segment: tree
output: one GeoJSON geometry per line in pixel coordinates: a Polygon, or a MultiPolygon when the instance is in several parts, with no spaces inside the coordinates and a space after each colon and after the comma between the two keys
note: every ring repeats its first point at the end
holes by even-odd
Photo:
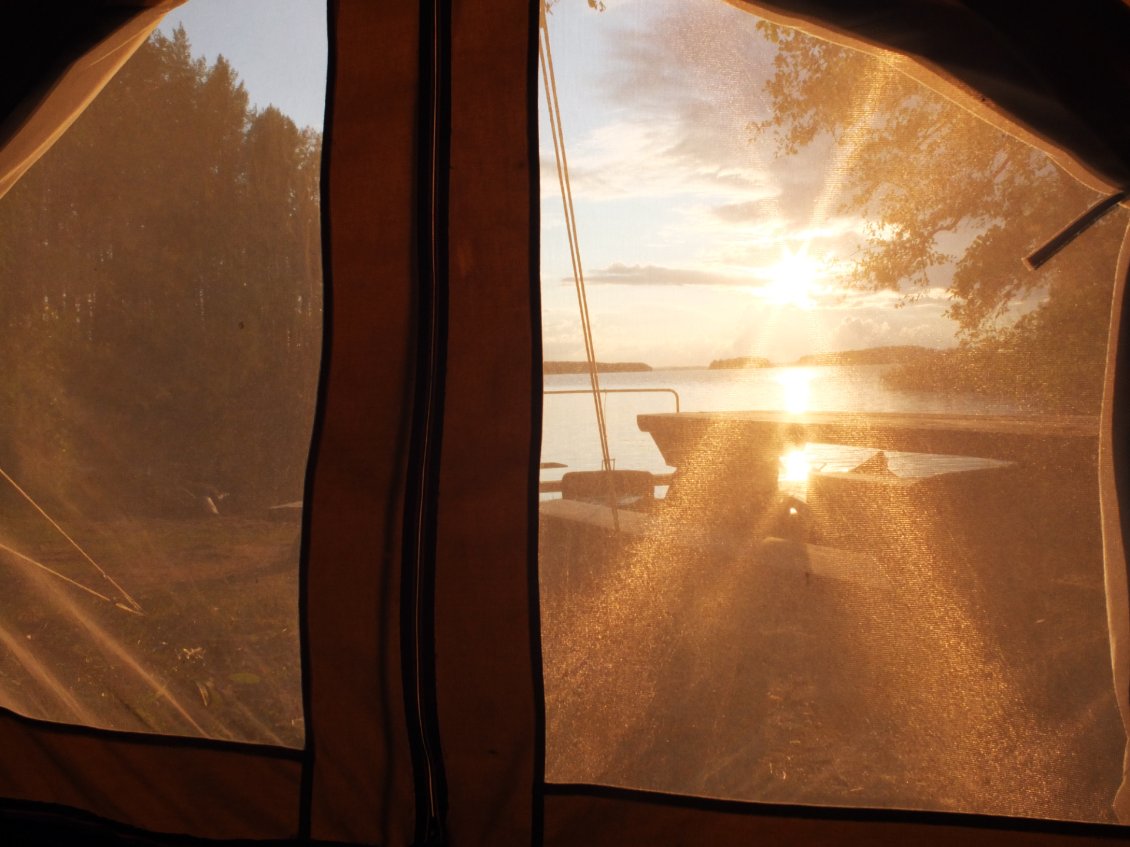
{"type": "Polygon", "coordinates": [[[319,201],[320,139],[274,109],[253,110],[232,66],[221,56],[211,67],[193,57],[186,33],[179,28],[171,38],[155,33],[61,140],[0,202],[0,368],[1,464],[41,492],[88,512],[110,501],[134,509],[169,509],[203,488],[228,492],[252,507],[301,496],[318,368],[322,322],[319,201]]]}
{"type": "Polygon", "coordinates": [[[1039,273],[1026,270],[1020,260],[1093,201],[1093,194],[1057,167],[1042,153],[1001,132],[876,59],[768,22],[759,22],[760,33],[775,47],[774,74],[766,86],[773,117],[753,125],[755,136],[773,138],[779,155],[791,155],[821,140],[838,144],[846,158],[842,211],[865,216],[869,236],[857,252],[850,282],[863,289],[896,291],[910,299],[942,281],[951,299],[947,314],[958,323],[960,341],[967,350],[1025,352],[1037,368],[1066,367],[1077,375],[1084,372],[1093,383],[1101,379],[1119,230],[1115,225],[1098,226],[1039,273]]]}

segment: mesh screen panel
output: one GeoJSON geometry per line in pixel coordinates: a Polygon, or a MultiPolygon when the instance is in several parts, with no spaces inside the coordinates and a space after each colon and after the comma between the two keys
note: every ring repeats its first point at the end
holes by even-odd
{"type": "MultiPolygon", "coordinates": [[[[322,303],[319,196],[320,134],[249,95],[231,62],[201,56],[175,21],[158,30],[46,156],[0,202],[0,410],[0,704],[30,717],[122,730],[198,736],[301,747],[303,732],[298,630],[298,571],[301,508],[321,349],[322,303]]],[[[209,13],[188,5],[177,18],[205,22],[209,13]]],[[[325,53],[315,29],[307,33],[311,51],[325,53]]],[[[219,18],[227,28],[243,25],[225,8],[219,18]]],[[[325,11],[312,4],[313,21],[321,24],[325,11]]],[[[200,35],[214,46],[217,33],[200,35]]]]}
{"type": "Polygon", "coordinates": [[[1113,286],[1126,215],[1117,209],[1038,271],[1021,260],[1100,198],[1037,151],[897,72],[897,64],[807,36],[718,2],[554,4],[548,20],[602,407],[615,472],[604,469],[562,215],[548,109],[542,113],[542,281],[545,382],[540,557],[548,780],[762,802],[920,809],[1112,822],[1126,741],[1112,680],[1099,489],[1099,432],[1113,286]]]}

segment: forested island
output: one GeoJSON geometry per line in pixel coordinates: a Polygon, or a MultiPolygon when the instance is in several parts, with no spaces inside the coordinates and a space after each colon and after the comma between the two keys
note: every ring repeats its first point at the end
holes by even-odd
{"type": "MultiPolygon", "coordinates": [[[[1096,340],[1086,345],[1075,342],[1054,353],[1044,349],[1031,349],[1020,341],[1030,341],[1036,318],[1020,321],[1011,335],[1005,335],[994,345],[983,342],[942,349],[911,345],[886,346],[809,354],[800,357],[790,366],[799,367],[890,365],[880,376],[887,388],[899,391],[981,395],[985,398],[1007,400],[1042,412],[1095,413],[1101,401],[1103,357],[1104,349],[1096,340]]],[[[711,361],[709,370],[777,367],[771,360],[761,357],[737,357],[711,361]]]]}
{"type": "Polygon", "coordinates": [[[709,366],[709,370],[755,368],[766,368],[773,367],[774,363],[769,359],[762,357],[734,357],[736,358],[717,359],[712,361],[709,366]]]}
{"type": "MultiPolygon", "coordinates": [[[[587,362],[569,361],[544,361],[543,366],[543,373],[549,375],[576,374],[585,374],[589,372],[589,366],[587,362]]],[[[654,370],[650,365],[640,362],[596,362],[597,372],[604,373],[631,372],[646,372],[654,370]]]]}
{"type": "Polygon", "coordinates": [[[907,364],[932,358],[936,350],[920,346],[884,346],[871,348],[819,353],[802,356],[796,361],[796,365],[804,366],[907,364]]]}

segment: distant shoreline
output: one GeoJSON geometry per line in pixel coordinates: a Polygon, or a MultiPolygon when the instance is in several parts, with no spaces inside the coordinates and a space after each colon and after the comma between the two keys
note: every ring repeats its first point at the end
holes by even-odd
{"type": "Polygon", "coordinates": [[[796,360],[795,365],[802,366],[871,365],[889,364],[906,365],[933,359],[943,352],[938,349],[912,345],[885,346],[805,355],[796,360]]]}
{"type": "Polygon", "coordinates": [[[791,362],[777,362],[765,357],[751,356],[715,359],[707,366],[679,366],[661,367],[656,370],[702,369],[717,370],[727,369],[809,367],[853,365],[906,365],[930,360],[949,349],[933,348],[914,345],[895,345],[806,354],[791,362]]]}
{"type": "MultiPolygon", "coordinates": [[[[1051,353],[910,346],[889,346],[804,355],[791,363],[776,363],[760,357],[738,357],[714,361],[709,365],[673,365],[653,366],[640,362],[612,362],[598,364],[602,373],[750,370],[831,367],[883,367],[882,384],[895,391],[934,394],[975,395],[986,398],[1032,405],[1048,411],[1078,414],[1095,414],[1100,410],[1105,349],[1089,351],[1090,355],[1063,356],[1051,353]]],[[[546,362],[546,375],[581,375],[589,373],[585,362],[546,362]]]]}
{"type": "Polygon", "coordinates": [[[774,367],[774,363],[767,358],[761,357],[734,357],[736,358],[718,359],[711,361],[707,369],[711,370],[736,369],[757,368],[769,368],[774,367]]]}
{"type": "MultiPolygon", "coordinates": [[[[791,362],[776,362],[766,357],[752,356],[732,357],[712,360],[709,364],[690,364],[653,366],[643,362],[597,362],[598,373],[645,372],[679,370],[726,370],[849,365],[878,365],[883,364],[906,365],[927,361],[947,351],[942,349],[908,345],[888,346],[806,354],[791,362]]],[[[588,373],[588,363],[581,361],[567,361],[556,360],[543,362],[543,373],[550,375],[572,375],[588,373]]]]}
{"type": "MultiPolygon", "coordinates": [[[[543,366],[543,373],[549,375],[574,374],[585,374],[589,372],[589,366],[587,362],[564,361],[544,361],[543,366]]],[[[597,373],[640,372],[648,372],[654,370],[650,365],[640,362],[596,362],[597,373]]]]}

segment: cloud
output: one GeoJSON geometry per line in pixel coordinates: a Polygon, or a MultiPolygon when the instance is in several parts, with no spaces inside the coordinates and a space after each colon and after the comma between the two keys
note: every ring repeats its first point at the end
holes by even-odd
{"type": "Polygon", "coordinates": [[[746,223],[764,220],[768,216],[773,215],[776,208],[775,204],[761,200],[725,204],[713,207],[710,211],[716,218],[727,223],[746,223]]]}
{"type": "MultiPolygon", "coordinates": [[[[774,47],[762,38],[751,15],[723,4],[648,2],[645,13],[589,15],[573,38],[585,41],[584,56],[601,55],[600,74],[590,73],[588,86],[570,97],[577,120],[571,120],[563,96],[566,124],[585,128],[568,149],[572,189],[577,202],[653,201],[654,232],[662,238],[665,265],[675,244],[685,245],[691,262],[740,267],[738,283],[745,283],[749,268],[769,267],[781,259],[782,248],[810,244],[812,254],[841,259],[855,251],[868,234],[862,218],[836,211],[833,140],[820,138],[791,157],[777,158],[770,141],[758,142],[751,124],[767,116],[764,82],[772,76],[774,47]]],[[[556,205],[558,178],[551,145],[543,138],[542,161],[543,201],[556,205]]],[[[633,259],[649,265],[645,246],[632,240],[635,256],[606,255],[603,261],[633,259]]],[[[596,213],[609,216],[607,227],[616,225],[615,214],[640,215],[613,207],[596,213]]]]}
{"type": "Polygon", "coordinates": [[[890,343],[891,325],[888,320],[869,316],[852,315],[843,318],[833,330],[832,336],[834,349],[854,349],[880,346],[890,343]]]}
{"type": "Polygon", "coordinates": [[[750,285],[750,277],[702,270],[666,267],[651,265],[628,265],[621,263],[613,263],[609,267],[586,272],[586,282],[603,284],[677,286],[692,285],[734,286],[750,285]]]}
{"type": "MultiPolygon", "coordinates": [[[[629,193],[635,196],[699,193],[716,194],[733,204],[780,196],[780,188],[769,172],[773,154],[751,143],[751,123],[769,116],[763,82],[772,72],[773,48],[757,33],[752,16],[724,4],[651,1],[626,10],[612,6],[603,14],[579,14],[568,20],[563,15],[559,54],[570,51],[579,58],[575,76],[564,69],[558,78],[571,181],[577,198],[606,200],[629,193]]],[[[542,142],[542,176],[548,186],[557,182],[552,145],[546,132],[542,142]]]]}
{"type": "MultiPolygon", "coordinates": [[[[944,317],[951,267],[930,274],[930,287],[908,302],[900,292],[858,290],[848,286],[859,248],[876,235],[859,213],[843,207],[844,161],[831,138],[819,137],[793,156],[778,158],[771,139],[757,137],[750,125],[769,116],[764,82],[773,76],[774,48],[762,39],[751,16],[729,5],[685,0],[629,1],[633,8],[621,10],[611,2],[603,15],[583,11],[572,31],[554,43],[558,67],[571,177],[589,282],[594,330],[601,356],[679,365],[731,355],[763,355],[785,361],[807,352],[896,344],[952,345],[955,324],[944,317]],[[791,300],[783,269],[798,252],[816,263],[791,300]]],[[[544,308],[573,308],[568,257],[563,247],[544,239],[544,308]]],[[[541,160],[543,214],[557,226],[561,213],[552,143],[544,133],[541,160]]],[[[574,319],[543,321],[547,348],[557,358],[578,354],[574,319]]],[[[570,14],[562,2],[558,24],[570,14]]]]}
{"type": "MultiPolygon", "coordinates": [[[[665,288],[698,286],[741,291],[754,302],[781,305],[782,293],[774,264],[777,257],[775,253],[765,265],[744,267],[740,269],[675,267],[647,264],[616,263],[586,272],[586,283],[597,285],[648,286],[665,288]]],[[[854,290],[840,283],[845,274],[833,264],[815,278],[802,297],[813,308],[834,313],[862,310],[905,311],[915,308],[924,308],[940,313],[948,301],[943,290],[941,297],[931,297],[929,292],[924,292],[921,298],[902,308],[903,294],[889,290],[877,291],[854,290]]],[[[572,277],[561,277],[562,284],[573,285],[572,277]]]]}
{"type": "MultiPolygon", "coordinates": [[[[729,157],[725,159],[707,155],[707,150],[688,150],[678,121],[636,116],[604,124],[589,131],[568,152],[570,186],[575,199],[597,201],[657,196],[674,197],[696,194],[729,198],[733,202],[749,202],[777,197],[780,192],[765,170],[747,157],[729,157]]],[[[542,196],[555,196],[559,179],[553,151],[543,149],[541,156],[541,180],[544,188],[554,187],[542,196]]]]}
{"type": "Polygon", "coordinates": [[[898,311],[869,310],[862,313],[844,315],[833,328],[829,336],[828,350],[864,349],[869,347],[899,345],[913,345],[931,347],[948,347],[953,345],[954,323],[942,318],[940,311],[936,315],[926,318],[898,311]]]}
{"type": "MultiPolygon", "coordinates": [[[[706,286],[740,288],[756,297],[766,285],[779,284],[775,265],[780,256],[766,253],[768,260],[765,264],[730,268],[678,267],[644,264],[613,263],[605,267],[586,271],[586,282],[594,284],[611,284],[641,286],[706,286]]],[[[902,296],[892,291],[857,291],[840,286],[836,281],[844,275],[842,270],[832,262],[813,279],[812,297],[823,302],[827,307],[894,306],[902,296]]],[[[572,283],[572,277],[561,277],[562,282],[572,283]]]]}
{"type": "MultiPolygon", "coordinates": [[[[721,264],[741,266],[765,266],[775,264],[786,252],[795,253],[801,250],[827,264],[842,268],[858,250],[863,239],[864,223],[860,218],[841,215],[814,226],[800,220],[790,220],[775,209],[765,208],[761,217],[720,226],[716,207],[687,215],[686,227],[698,233],[705,248],[702,260],[721,264]]],[[[721,213],[736,219],[748,210],[742,203],[737,210],[721,213]]]]}
{"type": "Polygon", "coordinates": [[[686,125],[702,125],[704,120],[729,123],[743,141],[749,134],[748,123],[769,117],[767,98],[759,81],[771,76],[773,50],[752,26],[756,18],[725,4],[651,1],[647,33],[638,32],[638,16],[618,32],[613,31],[609,44],[613,47],[614,73],[603,91],[610,103],[682,115],[686,125]]]}

